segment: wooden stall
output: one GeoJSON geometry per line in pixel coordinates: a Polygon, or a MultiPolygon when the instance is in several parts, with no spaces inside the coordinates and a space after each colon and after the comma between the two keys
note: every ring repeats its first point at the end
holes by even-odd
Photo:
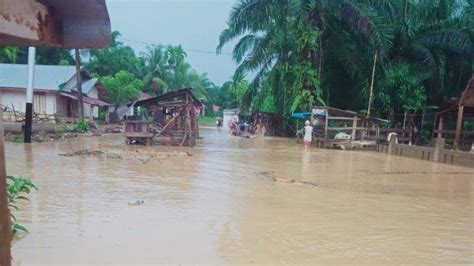
{"type": "Polygon", "coordinates": [[[463,129],[463,123],[468,120],[474,120],[474,76],[472,76],[465,89],[460,97],[451,99],[444,103],[441,107],[443,111],[438,114],[437,123],[433,132],[438,138],[445,138],[448,144],[453,144],[454,149],[458,150],[462,148],[469,150],[474,142],[474,130],[470,129],[463,129]],[[448,121],[455,121],[455,125],[448,125],[448,121]]]}
{"type": "Polygon", "coordinates": [[[143,144],[147,145],[152,144],[153,136],[154,138],[154,133],[150,129],[150,125],[146,118],[139,116],[129,116],[124,122],[124,130],[126,138],[126,144],[143,144]]]}
{"type": "Polygon", "coordinates": [[[287,127],[287,122],[285,118],[281,115],[275,113],[263,112],[256,112],[249,116],[252,127],[252,131],[257,134],[260,133],[254,131],[264,131],[263,134],[267,136],[272,136],[285,137],[290,135],[289,131],[287,127]]]}
{"type": "Polygon", "coordinates": [[[315,140],[319,146],[330,148],[335,145],[339,145],[344,142],[363,141],[370,141],[374,142],[381,138],[380,122],[385,120],[374,118],[369,118],[365,116],[349,110],[344,110],[331,107],[321,106],[317,106],[312,109],[311,121],[315,128],[315,140]]]}
{"type": "Polygon", "coordinates": [[[158,136],[168,136],[172,145],[187,146],[195,146],[196,140],[199,136],[198,116],[202,110],[202,103],[192,93],[192,89],[187,88],[158,96],[135,102],[135,107],[145,108],[144,117],[138,122],[129,120],[125,122],[126,135],[128,140],[127,134],[140,134],[148,138],[147,142],[158,136]],[[149,122],[151,120],[154,122],[149,122]]]}

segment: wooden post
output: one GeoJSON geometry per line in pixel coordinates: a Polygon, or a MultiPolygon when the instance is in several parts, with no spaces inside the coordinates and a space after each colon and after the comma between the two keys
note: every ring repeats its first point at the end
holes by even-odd
{"type": "Polygon", "coordinates": [[[328,119],[329,114],[328,110],[326,107],[325,118],[325,127],[324,131],[325,129],[324,141],[326,142],[328,138],[328,129],[329,117],[328,119]]]}
{"type": "Polygon", "coordinates": [[[186,97],[185,116],[185,121],[184,126],[185,130],[185,134],[184,139],[185,137],[185,140],[187,135],[187,140],[188,146],[191,146],[192,132],[190,115],[189,106],[188,107],[189,101],[189,97],[188,93],[186,93],[186,97]]]}
{"type": "Polygon", "coordinates": [[[80,68],[80,58],[79,49],[75,49],[76,72],[76,85],[78,96],[78,104],[79,118],[84,121],[83,101],[82,90],[82,80],[80,68]]]}
{"type": "MultiPolygon", "coordinates": [[[[10,213],[8,208],[8,204],[6,190],[6,174],[5,159],[4,140],[3,119],[0,119],[0,266],[11,266],[11,252],[10,254],[12,236],[10,220],[10,213]]],[[[3,108],[0,108],[0,118],[3,118],[3,108]]]]}
{"type": "Polygon", "coordinates": [[[90,105],[89,112],[89,121],[92,122],[93,122],[93,114],[94,106],[92,105],[90,105]]]}
{"type": "Polygon", "coordinates": [[[437,138],[442,138],[442,130],[444,130],[444,115],[441,115],[439,118],[438,131],[437,138]]]}
{"type": "Polygon", "coordinates": [[[376,140],[379,140],[380,138],[380,123],[378,123],[376,127],[376,140]]]}
{"type": "Polygon", "coordinates": [[[402,128],[403,129],[402,132],[402,138],[405,138],[406,120],[407,120],[407,111],[405,111],[404,114],[404,118],[402,128]]]}
{"type": "Polygon", "coordinates": [[[397,141],[397,137],[396,136],[392,136],[389,140],[389,143],[387,152],[390,154],[392,154],[395,150],[395,146],[397,141]]]}
{"type": "Polygon", "coordinates": [[[200,139],[200,134],[199,130],[198,117],[194,116],[194,123],[196,130],[196,138],[199,139],[200,139]]]}
{"type": "Polygon", "coordinates": [[[433,157],[433,161],[437,162],[439,161],[440,153],[444,148],[445,144],[445,139],[443,138],[436,138],[434,144],[434,150],[433,157]]]}
{"type": "Polygon", "coordinates": [[[464,106],[462,105],[460,105],[458,109],[457,121],[456,126],[455,136],[454,147],[455,150],[459,150],[460,140],[462,128],[463,116],[464,106]]]}
{"type": "Polygon", "coordinates": [[[371,113],[371,106],[373,97],[373,93],[375,77],[376,65],[377,63],[378,51],[376,50],[374,57],[373,67],[372,72],[370,89],[368,107],[367,114],[367,118],[369,118],[371,113]]]}
{"type": "Polygon", "coordinates": [[[358,120],[357,116],[354,116],[353,119],[352,130],[352,134],[351,139],[354,141],[356,137],[357,119],[358,120]]]}

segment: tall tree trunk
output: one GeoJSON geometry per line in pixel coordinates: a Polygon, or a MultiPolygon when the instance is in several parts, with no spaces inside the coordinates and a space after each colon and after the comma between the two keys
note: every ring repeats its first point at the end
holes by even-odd
{"type": "Polygon", "coordinates": [[[408,8],[409,0],[405,0],[404,14],[404,18],[406,18],[408,14],[408,8]]]}
{"type": "Polygon", "coordinates": [[[377,63],[378,51],[377,49],[374,56],[374,60],[373,64],[371,81],[369,98],[367,114],[367,117],[370,117],[371,109],[371,105],[373,97],[373,93],[375,76],[376,65],[377,63]]]}
{"type": "Polygon", "coordinates": [[[80,66],[80,56],[79,49],[75,49],[76,72],[77,89],[78,97],[78,106],[79,118],[84,121],[83,99],[82,90],[82,82],[80,66]]]}
{"type": "MultiPolygon", "coordinates": [[[[12,234],[10,220],[10,214],[8,206],[7,196],[6,191],[6,173],[5,162],[4,139],[3,123],[0,119],[0,265],[5,266],[11,265],[11,255],[10,250],[11,246],[12,234]]],[[[4,109],[0,108],[0,118],[4,117],[3,116],[3,110],[4,109]]]]}
{"type": "MultiPolygon", "coordinates": [[[[318,78],[320,82],[321,85],[322,83],[322,71],[323,57],[324,55],[323,50],[322,37],[322,33],[323,32],[319,31],[319,59],[318,74],[318,78]]],[[[326,96],[326,106],[329,106],[330,95],[329,86],[327,87],[326,96]]]]}

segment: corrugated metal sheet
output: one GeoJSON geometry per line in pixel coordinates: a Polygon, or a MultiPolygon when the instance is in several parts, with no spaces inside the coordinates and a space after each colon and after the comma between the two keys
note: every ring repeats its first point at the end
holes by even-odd
{"type": "MultiPolygon", "coordinates": [[[[104,107],[110,106],[110,104],[97,99],[95,99],[85,96],[83,96],[83,102],[88,104],[104,107]]],[[[78,100],[77,96],[66,92],[61,92],[60,95],[77,101],[78,100]]]]}
{"type": "MultiPolygon", "coordinates": [[[[83,94],[88,94],[95,85],[98,80],[97,78],[93,78],[82,83],[82,90],[83,94]]],[[[76,82],[74,81],[71,86],[64,87],[62,91],[66,91],[70,92],[72,90],[77,91],[77,89],[76,82]]]]}
{"type": "MultiPolygon", "coordinates": [[[[76,71],[74,66],[66,66],[44,65],[35,65],[35,75],[34,88],[37,89],[57,91],[60,85],[68,80],[76,71]]],[[[21,88],[27,88],[28,67],[26,64],[0,64],[0,87],[21,88]]]]}

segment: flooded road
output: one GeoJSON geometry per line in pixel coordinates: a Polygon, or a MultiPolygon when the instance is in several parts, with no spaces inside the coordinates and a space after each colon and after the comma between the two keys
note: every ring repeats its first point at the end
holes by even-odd
{"type": "Polygon", "coordinates": [[[40,189],[31,195],[31,202],[22,205],[17,217],[31,232],[15,242],[13,247],[14,265],[43,264],[80,264],[211,263],[215,264],[234,263],[307,264],[323,263],[386,264],[427,263],[431,264],[474,263],[474,169],[447,165],[371,152],[341,151],[314,149],[306,151],[291,139],[264,138],[250,139],[231,137],[214,129],[202,129],[203,139],[195,149],[178,149],[183,156],[167,156],[146,160],[142,156],[172,149],[168,147],[125,146],[121,135],[79,139],[72,142],[40,143],[30,145],[6,143],[8,174],[31,177],[40,189]],[[89,157],[64,157],[57,154],[70,152],[71,148],[108,150],[121,154],[123,159],[105,159],[89,157]],[[275,182],[270,176],[280,179],[315,183],[318,187],[296,183],[275,182]],[[128,205],[138,200],[145,202],[140,206],[128,205]]]}

